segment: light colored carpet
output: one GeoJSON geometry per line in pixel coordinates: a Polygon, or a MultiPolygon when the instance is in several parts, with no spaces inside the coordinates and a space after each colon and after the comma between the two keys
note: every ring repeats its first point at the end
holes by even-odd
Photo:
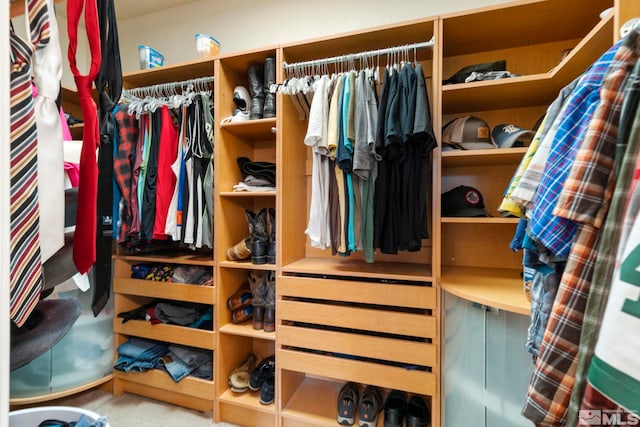
{"type": "Polygon", "coordinates": [[[47,405],[57,405],[77,407],[86,409],[107,417],[110,427],[174,427],[178,426],[191,427],[237,427],[227,423],[213,423],[213,417],[211,412],[204,413],[127,393],[114,397],[111,393],[98,389],[94,389],[77,395],[47,403],[47,405]]]}

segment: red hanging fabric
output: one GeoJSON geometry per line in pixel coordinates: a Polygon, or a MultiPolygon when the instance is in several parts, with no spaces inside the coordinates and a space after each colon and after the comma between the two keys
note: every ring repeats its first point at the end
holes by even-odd
{"type": "Polygon", "coordinates": [[[96,258],[96,223],[98,170],[96,156],[96,150],[99,145],[99,134],[97,116],[97,108],[92,96],[92,85],[100,68],[101,56],[100,36],[97,9],[97,2],[93,0],[67,0],[68,33],[69,39],[68,57],[71,70],[75,80],[84,121],[83,143],[80,158],[80,177],[78,193],[78,204],[73,246],[73,257],[76,267],[80,273],[86,273],[94,263],[96,258]],[[79,21],[84,8],[85,27],[91,53],[91,65],[87,75],[81,75],[76,65],[76,56],[79,21]]]}

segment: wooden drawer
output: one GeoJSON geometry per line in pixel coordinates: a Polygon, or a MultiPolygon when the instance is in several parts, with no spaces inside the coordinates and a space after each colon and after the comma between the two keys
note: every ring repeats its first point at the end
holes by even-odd
{"type": "Polygon", "coordinates": [[[282,276],[277,278],[277,292],[279,296],[288,296],[302,298],[339,301],[378,305],[434,310],[436,306],[436,289],[428,283],[422,282],[409,282],[400,284],[380,281],[357,281],[312,277],[282,276]]]}
{"type": "Polygon", "coordinates": [[[169,282],[159,282],[146,280],[126,278],[116,278],[114,281],[114,292],[122,294],[134,295],[180,301],[208,304],[215,304],[215,287],[190,284],[186,284],[169,282]]]}
{"type": "Polygon", "coordinates": [[[152,324],[148,322],[139,320],[131,320],[125,323],[121,323],[119,318],[114,321],[114,332],[121,334],[140,337],[170,343],[180,344],[193,347],[214,350],[215,348],[215,333],[211,331],[174,325],[164,324],[152,324]]]}
{"type": "Polygon", "coordinates": [[[436,374],[431,372],[409,369],[397,366],[319,354],[285,349],[277,349],[276,358],[279,368],[313,375],[345,381],[353,381],[363,384],[368,384],[390,389],[394,389],[400,386],[403,390],[417,394],[433,396],[436,392],[438,378],[436,374]]]}

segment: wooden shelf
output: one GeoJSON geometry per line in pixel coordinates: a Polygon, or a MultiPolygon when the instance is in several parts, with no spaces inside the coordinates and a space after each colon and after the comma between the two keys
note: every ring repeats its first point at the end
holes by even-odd
{"type": "Polygon", "coordinates": [[[519,270],[484,268],[443,266],[442,271],[441,285],[442,289],[461,298],[507,311],[525,315],[530,315],[530,303],[526,298],[523,288],[523,283],[519,270]]]}
{"type": "Polygon", "coordinates": [[[257,330],[253,329],[252,322],[242,324],[234,324],[230,323],[223,326],[219,329],[219,333],[225,334],[234,335],[266,340],[275,341],[276,335],[274,332],[269,333],[262,330],[257,330]]]}
{"type": "Polygon", "coordinates": [[[366,263],[365,261],[341,259],[337,258],[304,258],[283,266],[282,271],[290,273],[305,273],[321,275],[328,274],[339,276],[352,276],[385,279],[427,281],[434,280],[430,266],[425,264],[398,262],[384,262],[366,263]]]}
{"type": "Polygon", "coordinates": [[[219,402],[246,408],[255,411],[271,414],[275,415],[275,404],[264,405],[259,402],[260,391],[255,392],[250,390],[243,393],[236,393],[228,389],[219,397],[219,402]]]}
{"type": "MultiPolygon", "coordinates": [[[[334,382],[311,378],[305,378],[295,391],[288,402],[283,402],[284,407],[281,414],[283,418],[294,421],[319,425],[333,425],[337,424],[336,417],[337,409],[336,404],[338,395],[340,390],[344,384],[343,382],[334,382]]],[[[383,419],[385,414],[381,414],[383,419]]]]}
{"type": "Polygon", "coordinates": [[[460,224],[513,224],[517,225],[519,218],[515,218],[489,217],[445,217],[441,218],[441,223],[460,224]]]}
{"type": "Polygon", "coordinates": [[[220,262],[220,267],[225,268],[243,269],[250,270],[262,270],[264,271],[275,270],[276,268],[275,264],[253,264],[250,259],[243,261],[224,261],[220,262]]]}
{"type": "Polygon", "coordinates": [[[276,118],[263,118],[265,119],[260,119],[220,124],[221,129],[242,138],[250,140],[267,140],[271,139],[275,142],[276,118]]]}
{"type": "Polygon", "coordinates": [[[254,191],[241,191],[237,192],[233,191],[226,191],[224,192],[220,192],[220,197],[231,198],[240,198],[263,197],[276,197],[276,191],[260,191],[262,192],[254,191]]]}
{"type": "Polygon", "coordinates": [[[170,393],[179,393],[200,399],[209,397],[212,402],[215,394],[214,389],[214,382],[189,376],[186,377],[177,383],[170,377],[168,373],[158,369],[152,369],[145,372],[125,373],[120,371],[114,370],[113,377],[126,382],[135,383],[150,387],[165,389],[170,393]]]}
{"type": "Polygon", "coordinates": [[[175,252],[171,252],[161,253],[157,252],[146,255],[141,254],[139,255],[128,255],[122,254],[117,256],[120,259],[126,261],[144,263],[159,263],[182,264],[208,266],[213,267],[214,265],[212,254],[195,254],[175,252]]]}
{"type": "Polygon", "coordinates": [[[174,64],[162,66],[157,68],[141,70],[130,72],[123,75],[123,81],[125,88],[129,89],[137,87],[141,87],[158,84],[183,81],[195,78],[213,76],[214,70],[214,62],[215,58],[206,58],[174,64]]]}
{"type": "Polygon", "coordinates": [[[127,278],[117,278],[114,282],[113,292],[122,294],[142,296],[195,303],[207,304],[211,304],[215,302],[215,287],[192,284],[186,284],[170,282],[163,282],[147,280],[127,278]]]}
{"type": "Polygon", "coordinates": [[[529,147],[518,147],[516,148],[502,148],[474,150],[465,150],[447,151],[442,153],[442,164],[443,168],[454,167],[482,166],[503,165],[510,165],[517,164],[527,151],[529,147]]]}
{"type": "MultiPolygon", "coordinates": [[[[453,114],[466,112],[548,105],[557,97],[559,91],[597,59],[611,44],[611,39],[613,16],[609,16],[598,23],[572,52],[559,64],[549,72],[495,80],[446,85],[442,87],[442,106],[444,114],[453,114]]],[[[444,34],[448,45],[452,43],[444,34]]]]}
{"type": "Polygon", "coordinates": [[[585,7],[583,0],[526,0],[506,5],[501,4],[470,11],[464,11],[443,15],[443,56],[451,56],[486,52],[508,48],[584,37],[599,21],[598,13],[613,5],[612,0],[593,0],[589,2],[589,7],[585,7]]]}
{"type": "Polygon", "coordinates": [[[150,322],[139,320],[130,320],[123,324],[117,316],[114,320],[114,332],[121,334],[140,337],[168,343],[172,343],[199,348],[215,350],[215,332],[211,331],[175,325],[165,324],[151,324],[150,322]]]}

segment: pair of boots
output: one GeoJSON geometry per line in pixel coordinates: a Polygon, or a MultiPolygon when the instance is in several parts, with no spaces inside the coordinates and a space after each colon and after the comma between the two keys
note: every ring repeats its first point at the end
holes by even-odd
{"type": "Polygon", "coordinates": [[[270,234],[267,231],[267,208],[262,208],[257,213],[247,210],[245,211],[250,233],[250,241],[251,259],[253,264],[275,264],[276,246],[275,225],[275,208],[268,208],[270,234]]]}
{"type": "Polygon", "coordinates": [[[258,330],[262,329],[266,332],[275,332],[275,297],[276,293],[275,284],[275,273],[272,271],[263,272],[250,270],[247,274],[247,281],[251,289],[252,298],[251,303],[253,307],[253,329],[258,330]]]}
{"type": "Polygon", "coordinates": [[[275,218],[275,208],[263,208],[256,213],[246,210],[245,215],[247,220],[249,231],[249,235],[233,246],[229,247],[226,252],[227,259],[234,261],[239,261],[251,258],[253,264],[275,264],[276,253],[275,218]],[[269,217],[270,234],[267,230],[267,212],[269,217]]]}
{"type": "Polygon", "coordinates": [[[248,78],[252,98],[251,102],[250,115],[250,120],[275,117],[276,113],[276,95],[270,92],[270,86],[276,82],[276,69],[275,58],[271,57],[267,57],[264,64],[250,64],[248,71],[248,78]]]}

